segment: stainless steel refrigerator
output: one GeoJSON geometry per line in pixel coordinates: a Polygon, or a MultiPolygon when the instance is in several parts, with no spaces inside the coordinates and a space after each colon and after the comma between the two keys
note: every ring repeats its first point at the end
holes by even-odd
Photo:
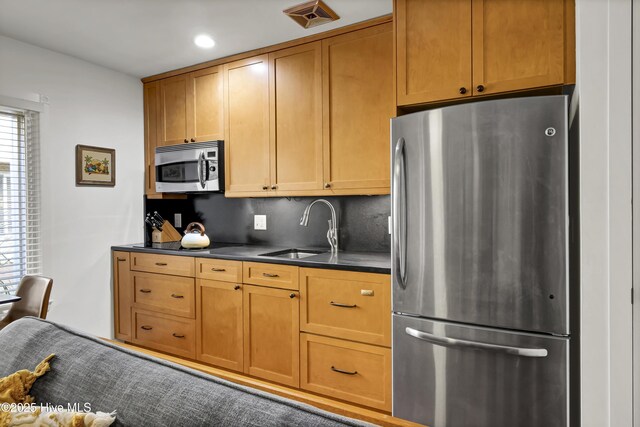
{"type": "Polygon", "coordinates": [[[410,114],[392,119],[392,215],[393,351],[393,415],[435,427],[567,426],[569,422],[569,351],[570,347],[568,241],[568,97],[560,95],[482,101],[410,114]]]}

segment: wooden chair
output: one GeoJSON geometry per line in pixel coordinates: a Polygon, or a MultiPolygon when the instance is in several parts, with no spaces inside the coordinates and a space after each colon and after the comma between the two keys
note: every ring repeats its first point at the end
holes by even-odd
{"type": "Polygon", "coordinates": [[[46,318],[53,281],[51,278],[39,276],[24,276],[22,279],[16,292],[17,296],[21,297],[20,301],[13,303],[6,315],[0,321],[0,329],[4,328],[8,324],[23,317],[30,316],[38,317],[44,319],[46,318]]]}

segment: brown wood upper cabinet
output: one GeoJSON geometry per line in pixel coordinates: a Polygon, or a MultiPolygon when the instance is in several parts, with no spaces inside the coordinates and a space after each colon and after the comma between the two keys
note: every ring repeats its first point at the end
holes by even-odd
{"type": "Polygon", "coordinates": [[[268,54],[225,65],[226,141],[226,197],[362,194],[389,194],[389,121],[395,112],[393,93],[393,42],[392,23],[385,23],[322,40],[272,52],[268,54]]]}
{"type": "Polygon", "coordinates": [[[322,106],[321,43],[317,42],[278,51],[225,66],[225,100],[227,104],[226,187],[228,196],[254,195],[259,192],[269,195],[290,191],[311,190],[322,190],[322,106]]]}
{"type": "Polygon", "coordinates": [[[423,1],[419,0],[397,0],[396,4],[397,104],[404,105],[446,99],[469,97],[472,93],[471,52],[471,1],[447,0],[423,1]]]}
{"type": "Polygon", "coordinates": [[[224,101],[226,110],[225,131],[225,184],[227,193],[234,194],[265,192],[270,188],[269,161],[270,150],[269,133],[269,100],[268,55],[257,56],[224,65],[224,101]]]}
{"type": "Polygon", "coordinates": [[[270,126],[270,190],[286,191],[291,190],[323,190],[322,163],[322,107],[321,42],[316,42],[277,51],[269,54],[270,126]]]}
{"type": "Polygon", "coordinates": [[[322,40],[323,57],[324,125],[323,131],[324,145],[324,178],[326,188],[337,191],[350,190],[349,194],[373,194],[388,193],[390,184],[389,154],[390,120],[395,114],[393,91],[393,63],[388,59],[393,57],[392,23],[387,23],[322,40]]]}
{"type": "Polygon", "coordinates": [[[222,77],[219,67],[212,67],[190,73],[160,80],[159,107],[159,126],[158,145],[169,145],[192,142],[199,142],[224,139],[222,77]]]}
{"type": "Polygon", "coordinates": [[[574,0],[524,0],[513,2],[498,0],[395,0],[396,35],[397,105],[408,105],[480,95],[492,94],[573,83],[575,70],[574,0]]]}
{"type": "Polygon", "coordinates": [[[148,197],[153,198],[161,197],[161,193],[156,192],[155,182],[156,178],[155,163],[155,149],[157,146],[157,131],[158,129],[157,116],[159,97],[159,81],[144,84],[144,118],[145,158],[145,193],[148,197]]]}

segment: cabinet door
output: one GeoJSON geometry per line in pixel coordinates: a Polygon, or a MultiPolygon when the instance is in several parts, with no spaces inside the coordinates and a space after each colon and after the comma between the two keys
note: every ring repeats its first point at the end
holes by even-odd
{"type": "Polygon", "coordinates": [[[269,173],[269,99],[268,76],[268,55],[263,55],[227,64],[224,69],[225,109],[226,118],[225,137],[225,184],[227,192],[247,192],[266,191],[270,182],[269,173]]]}
{"type": "Polygon", "coordinates": [[[155,148],[157,147],[158,117],[158,108],[159,92],[158,81],[144,84],[144,127],[145,149],[145,194],[149,197],[159,197],[161,194],[156,192],[155,183],[156,178],[155,163],[155,148]]]}
{"type": "Polygon", "coordinates": [[[190,73],[189,80],[188,100],[187,104],[189,121],[188,126],[188,137],[190,142],[200,142],[224,139],[223,102],[223,90],[221,69],[218,67],[213,67],[190,73]],[[192,137],[195,141],[191,141],[192,137]]]}
{"type": "Polygon", "coordinates": [[[159,126],[158,145],[162,146],[183,143],[188,141],[187,107],[188,99],[187,95],[189,76],[185,74],[161,80],[160,81],[160,102],[159,107],[160,111],[159,122],[159,126]]]}
{"type": "Polygon", "coordinates": [[[198,279],[197,292],[197,319],[196,358],[201,361],[237,371],[243,372],[243,329],[242,306],[243,296],[242,289],[240,284],[202,279],[198,279]]]}
{"type": "Polygon", "coordinates": [[[322,190],[322,90],[321,67],[321,42],[316,42],[274,52],[269,54],[271,156],[271,186],[278,190],[322,190]]]}
{"type": "Polygon", "coordinates": [[[564,15],[565,11],[564,2],[560,0],[525,0],[515,1],[493,0],[473,0],[473,68],[474,94],[487,94],[553,85],[564,83],[564,15]]]}
{"type": "Polygon", "coordinates": [[[129,265],[130,258],[128,252],[113,252],[113,264],[114,320],[114,326],[115,338],[126,341],[131,341],[131,314],[132,294],[131,277],[129,265]]]}
{"type": "Polygon", "coordinates": [[[464,1],[438,0],[396,0],[397,92],[397,105],[407,105],[449,99],[469,97],[472,93],[471,60],[471,0],[464,1]]]}
{"type": "Polygon", "coordinates": [[[324,175],[329,188],[336,190],[350,189],[361,195],[371,188],[375,192],[389,192],[390,179],[389,156],[390,120],[394,115],[392,25],[388,23],[323,40],[323,79],[324,101],[323,109],[324,175]]]}
{"type": "Polygon", "coordinates": [[[287,290],[268,288],[258,286],[244,285],[244,373],[294,387],[299,387],[299,296],[297,292],[287,290]]]}

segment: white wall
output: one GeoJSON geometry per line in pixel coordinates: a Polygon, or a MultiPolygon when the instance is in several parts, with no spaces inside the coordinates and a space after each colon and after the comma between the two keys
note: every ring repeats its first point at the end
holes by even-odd
{"type": "Polygon", "coordinates": [[[577,85],[579,97],[580,130],[581,300],[581,413],[583,426],[619,427],[632,425],[632,309],[630,294],[632,284],[631,197],[632,164],[631,155],[631,0],[576,0],[577,58],[577,85]]]}
{"type": "Polygon", "coordinates": [[[53,278],[52,306],[48,318],[106,338],[112,336],[111,270],[110,245],[142,241],[143,181],[143,95],[141,82],[136,78],[74,58],[0,36],[0,95],[37,101],[40,94],[49,98],[41,118],[43,273],[53,278]],[[105,188],[75,187],[75,148],[77,144],[116,148],[116,186],[105,188]]]}

